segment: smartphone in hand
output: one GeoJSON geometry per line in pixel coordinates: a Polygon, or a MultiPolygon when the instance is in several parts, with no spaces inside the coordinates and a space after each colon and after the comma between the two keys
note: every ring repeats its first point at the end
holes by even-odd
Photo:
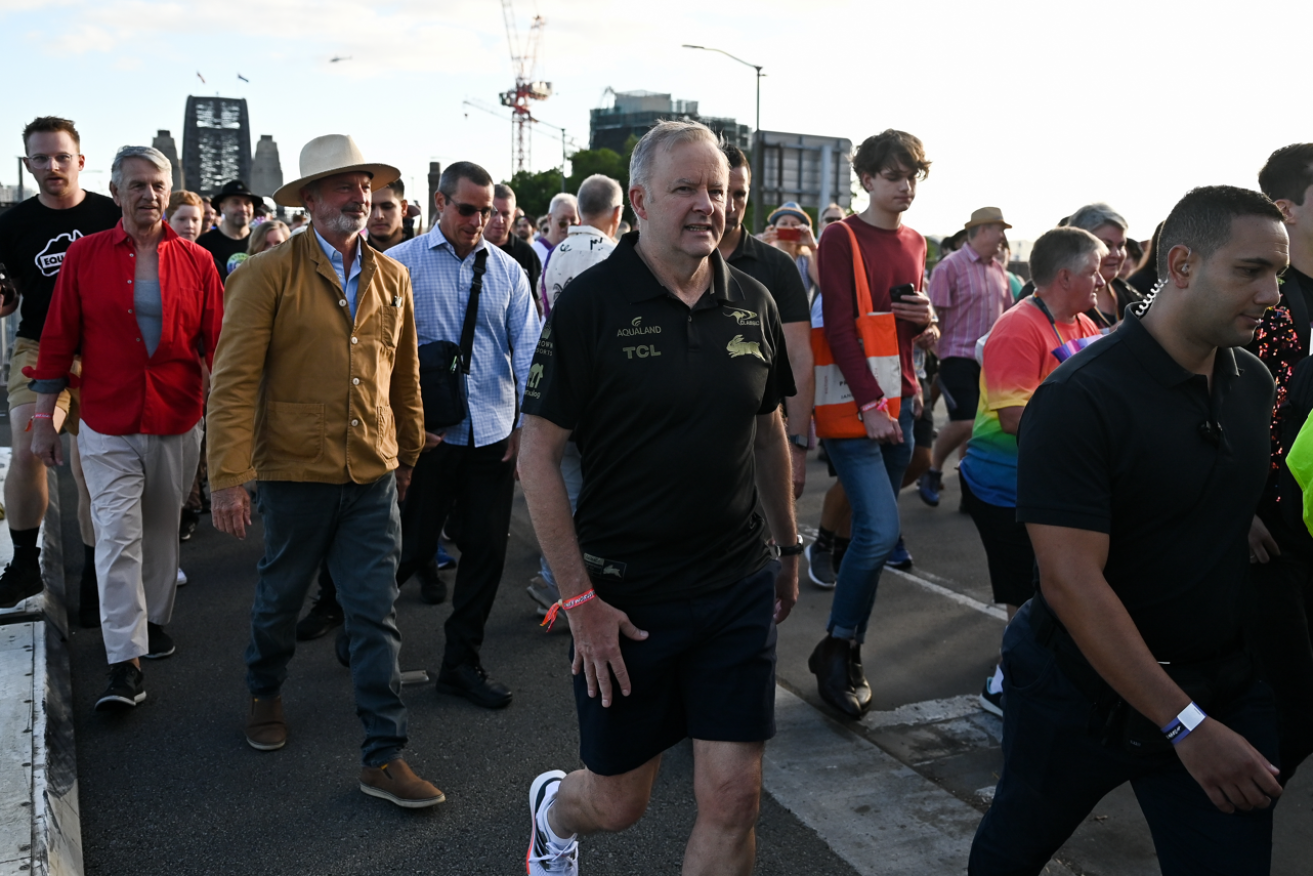
{"type": "Polygon", "coordinates": [[[796,242],[800,240],[800,229],[796,227],[781,227],[776,229],[776,239],[780,241],[785,241],[796,242]]]}
{"type": "Polygon", "coordinates": [[[903,298],[917,294],[913,284],[907,283],[895,287],[890,290],[890,298],[892,303],[899,303],[903,298]]]}

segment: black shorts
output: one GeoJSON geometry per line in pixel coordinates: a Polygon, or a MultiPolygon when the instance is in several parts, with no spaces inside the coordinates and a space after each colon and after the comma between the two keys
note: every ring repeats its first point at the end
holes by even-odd
{"type": "Polygon", "coordinates": [[[930,402],[929,380],[919,380],[924,401],[922,414],[913,423],[913,435],[914,447],[920,449],[932,449],[935,436],[935,432],[933,408],[930,402]]]}
{"type": "Polygon", "coordinates": [[[983,501],[972,492],[966,477],[960,478],[964,502],[976,526],[986,552],[991,585],[995,602],[1013,606],[1021,606],[1034,595],[1036,577],[1034,552],[1024,524],[1016,521],[1016,508],[992,505],[983,501]]]}
{"type": "Polygon", "coordinates": [[[777,630],[773,620],[777,563],[772,561],[763,570],[707,595],[626,609],[631,622],[650,636],[640,643],[621,637],[620,647],[631,682],[631,696],[625,697],[613,689],[613,705],[603,709],[600,696],[590,699],[584,672],[573,677],[580,732],[582,761],[595,774],[610,776],[632,771],[686,738],[710,741],[763,742],[775,734],[774,710],[777,630]]]}
{"type": "Polygon", "coordinates": [[[975,359],[962,357],[950,357],[940,361],[938,377],[948,410],[950,421],[973,421],[978,409],[981,367],[975,359]]]}

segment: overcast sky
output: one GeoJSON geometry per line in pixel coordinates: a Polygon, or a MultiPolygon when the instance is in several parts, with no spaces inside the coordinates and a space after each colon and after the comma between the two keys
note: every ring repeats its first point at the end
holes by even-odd
{"type": "MultiPolygon", "coordinates": [[[[1129,218],[1132,235],[1145,238],[1187,188],[1224,182],[1253,187],[1264,158],[1282,144],[1311,139],[1307,48],[1313,5],[1293,1],[1086,3],[1040,0],[916,3],[832,0],[664,0],[658,4],[570,0],[515,0],[515,17],[523,33],[535,12],[546,20],[536,78],[552,81],[556,94],[534,110],[587,148],[588,109],[601,105],[604,91],[646,89],[700,102],[702,113],[754,123],[754,71],[719,55],[681,49],[682,42],[716,46],[763,67],[762,128],[860,139],[892,126],[921,136],[934,166],[906,220],[932,235],[954,232],[980,205],[1000,206],[1014,227],[1013,240],[1031,239],[1085,202],[1105,200],[1129,218]]],[[[514,79],[499,0],[398,0],[375,4],[336,0],[0,0],[0,32],[7,36],[0,60],[0,132],[19,155],[21,126],[37,115],[64,115],[78,122],[87,159],[86,188],[107,191],[111,156],[121,144],[149,143],[157,129],[171,129],[181,145],[182,114],[188,94],[248,98],[253,137],[271,133],[279,145],[286,179],[295,178],[301,145],[320,133],[352,133],[368,158],[401,166],[411,190],[425,193],[428,161],[476,160],[501,180],[512,173],[511,123],[461,104],[466,99],[492,108],[514,79]]],[[[561,144],[542,130],[533,140],[534,170],[558,165],[561,144]]],[[[16,160],[0,163],[0,185],[15,183],[16,160]]]]}

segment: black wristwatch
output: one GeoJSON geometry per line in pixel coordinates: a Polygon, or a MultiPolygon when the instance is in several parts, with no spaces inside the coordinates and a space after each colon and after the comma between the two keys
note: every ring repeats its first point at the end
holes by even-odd
{"type": "Polygon", "coordinates": [[[809,437],[805,434],[800,435],[789,435],[787,436],[789,443],[801,449],[805,450],[809,450],[809,437]]]}
{"type": "Polygon", "coordinates": [[[775,557],[790,556],[797,556],[803,554],[804,550],[804,541],[802,536],[798,534],[796,543],[791,545],[784,546],[776,544],[772,546],[775,557]]]}

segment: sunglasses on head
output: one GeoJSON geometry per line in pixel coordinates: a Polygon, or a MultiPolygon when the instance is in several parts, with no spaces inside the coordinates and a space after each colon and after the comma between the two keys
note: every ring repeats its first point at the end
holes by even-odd
{"type": "Polygon", "coordinates": [[[453,200],[449,200],[448,205],[456,209],[460,216],[467,218],[479,214],[485,221],[493,211],[493,206],[478,207],[468,204],[460,203],[453,200]]]}

